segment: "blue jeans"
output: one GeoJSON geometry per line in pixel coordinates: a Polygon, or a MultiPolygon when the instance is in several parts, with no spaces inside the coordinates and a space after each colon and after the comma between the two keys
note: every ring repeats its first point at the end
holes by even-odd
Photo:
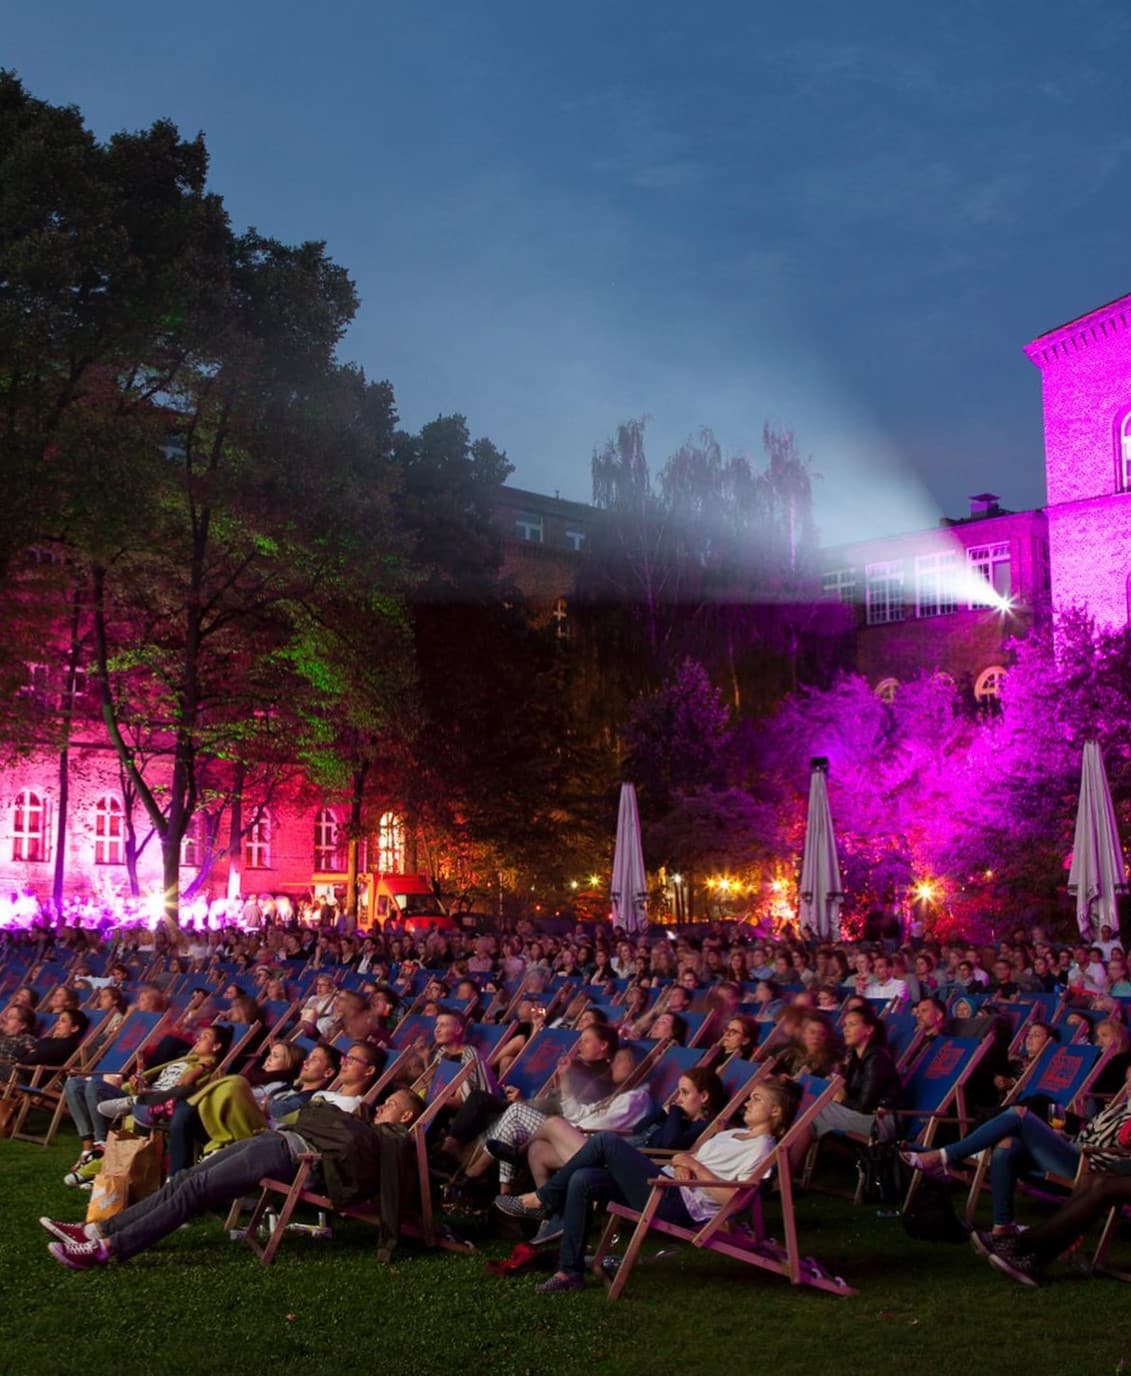
{"type": "Polygon", "coordinates": [[[113,1255],[122,1261],[149,1247],[177,1228],[206,1212],[226,1206],[244,1194],[256,1191],[261,1177],[268,1176],[284,1181],[292,1181],[299,1167],[284,1136],[277,1132],[266,1132],[219,1150],[190,1168],[172,1176],[159,1191],[99,1225],[103,1236],[110,1240],[113,1255]]]}
{"type": "MultiPolygon", "coordinates": [[[[595,1135],[536,1192],[548,1213],[562,1216],[564,1228],[559,1250],[559,1271],[579,1276],[584,1273],[585,1242],[588,1229],[590,1201],[614,1198],[637,1211],[642,1211],[651,1192],[648,1182],[661,1173],[660,1164],[645,1156],[617,1134],[602,1131],[595,1135]]],[[[657,1217],[670,1222],[689,1224],[690,1218],[677,1190],[664,1191],[657,1217]]]]}
{"type": "Polygon", "coordinates": [[[101,1076],[71,1076],[64,1083],[64,1097],[80,1138],[105,1143],[110,1120],[97,1112],[97,1105],[105,1100],[122,1097],[126,1091],[122,1088],[109,1085],[101,1076]]]}
{"type": "Polygon", "coordinates": [[[1014,1187],[1019,1176],[1032,1172],[1050,1171],[1074,1177],[1081,1157],[1080,1148],[1050,1127],[1038,1114],[1010,1108],[1002,1112],[958,1141],[945,1147],[948,1161],[963,1160],[988,1148],[993,1148],[990,1171],[993,1221],[996,1226],[1014,1222],[1014,1187]],[[1000,1145],[1008,1138],[1010,1145],[1000,1145]]]}

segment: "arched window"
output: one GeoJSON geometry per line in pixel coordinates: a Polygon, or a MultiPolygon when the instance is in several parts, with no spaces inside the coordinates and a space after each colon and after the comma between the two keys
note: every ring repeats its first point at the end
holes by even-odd
{"type": "Polygon", "coordinates": [[[1131,408],[1124,415],[1119,425],[1118,442],[1117,469],[1120,481],[1119,490],[1124,492],[1131,491],[1131,408]]]}
{"type": "Polygon", "coordinates": [[[974,694],[977,702],[984,705],[997,701],[1000,697],[1001,688],[1006,678],[1006,669],[1000,665],[992,665],[981,672],[977,677],[974,688],[974,694]]]}
{"type": "Polygon", "coordinates": [[[272,867],[271,850],[272,828],[270,818],[263,812],[252,825],[245,838],[243,849],[244,865],[246,869],[266,869],[272,867]]]}
{"type": "Polygon", "coordinates": [[[404,860],[404,833],[403,820],[394,812],[386,812],[381,816],[378,826],[378,871],[384,872],[400,873],[404,860]]]}
{"type": "Polygon", "coordinates": [[[900,685],[898,679],[889,676],[877,684],[874,691],[877,697],[889,704],[893,702],[900,685]]]}
{"type": "Polygon", "coordinates": [[[122,864],[124,860],[124,815],[121,802],[114,796],[103,796],[97,800],[95,808],[95,864],[122,864]]]}
{"type": "Polygon", "coordinates": [[[337,861],[338,827],[334,813],[330,809],[324,808],[316,812],[314,828],[314,867],[316,871],[323,872],[339,868],[337,861]]]}
{"type": "Polygon", "coordinates": [[[17,795],[13,808],[12,857],[14,861],[42,861],[47,859],[46,834],[46,803],[40,795],[30,790],[25,790],[17,795]]]}
{"type": "Polygon", "coordinates": [[[201,818],[198,814],[191,819],[181,843],[181,862],[182,866],[197,868],[200,864],[200,828],[201,818]]]}

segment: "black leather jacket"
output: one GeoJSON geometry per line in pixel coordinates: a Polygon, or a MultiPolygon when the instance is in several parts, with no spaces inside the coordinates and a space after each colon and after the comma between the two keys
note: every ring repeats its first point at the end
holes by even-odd
{"type": "Polygon", "coordinates": [[[886,1048],[869,1044],[861,1055],[852,1052],[848,1055],[844,1070],[845,1088],[844,1106],[861,1113],[874,1114],[877,1108],[897,1106],[902,1087],[901,1080],[894,1060],[886,1048]]]}

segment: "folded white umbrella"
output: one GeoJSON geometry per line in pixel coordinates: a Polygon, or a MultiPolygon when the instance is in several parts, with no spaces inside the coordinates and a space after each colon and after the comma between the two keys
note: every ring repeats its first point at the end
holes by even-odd
{"type": "Polygon", "coordinates": [[[1068,882],[1068,892],[1075,896],[1077,921],[1081,935],[1089,941],[1096,938],[1102,925],[1110,925],[1114,933],[1119,931],[1117,895],[1127,891],[1127,880],[1114,809],[1098,742],[1086,741],[1083,752],[1081,782],[1072,859],[1068,882]]]}
{"type": "Polygon", "coordinates": [[[839,910],[843,897],[836,843],[827,790],[828,759],[816,756],[811,762],[811,777],[804,849],[799,889],[801,924],[822,939],[839,939],[839,910]]]}
{"type": "Polygon", "coordinates": [[[632,783],[623,783],[621,788],[610,895],[612,924],[623,928],[630,935],[639,934],[647,929],[646,901],[647,885],[635,788],[632,783]]]}

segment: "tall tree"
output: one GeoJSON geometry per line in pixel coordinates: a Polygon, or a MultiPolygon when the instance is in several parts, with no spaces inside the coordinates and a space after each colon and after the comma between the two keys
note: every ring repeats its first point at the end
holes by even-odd
{"type": "Polygon", "coordinates": [[[286,246],[252,231],[234,236],[218,198],[207,191],[204,141],[183,141],[168,122],[98,144],[76,114],[30,99],[12,76],[0,77],[0,241],[5,269],[0,285],[0,390],[5,456],[20,491],[34,494],[18,511],[13,539],[25,544],[47,533],[68,546],[71,573],[85,583],[101,716],[122,768],[162,846],[167,914],[177,912],[181,844],[204,797],[255,771],[272,770],[301,753],[310,679],[294,672],[296,647],[320,603],[360,586],[375,600],[399,588],[401,577],[391,513],[391,395],[337,362],[336,348],[357,304],[352,283],[318,243],[286,246]],[[140,721],[148,728],[144,748],[131,728],[140,721]]]}

